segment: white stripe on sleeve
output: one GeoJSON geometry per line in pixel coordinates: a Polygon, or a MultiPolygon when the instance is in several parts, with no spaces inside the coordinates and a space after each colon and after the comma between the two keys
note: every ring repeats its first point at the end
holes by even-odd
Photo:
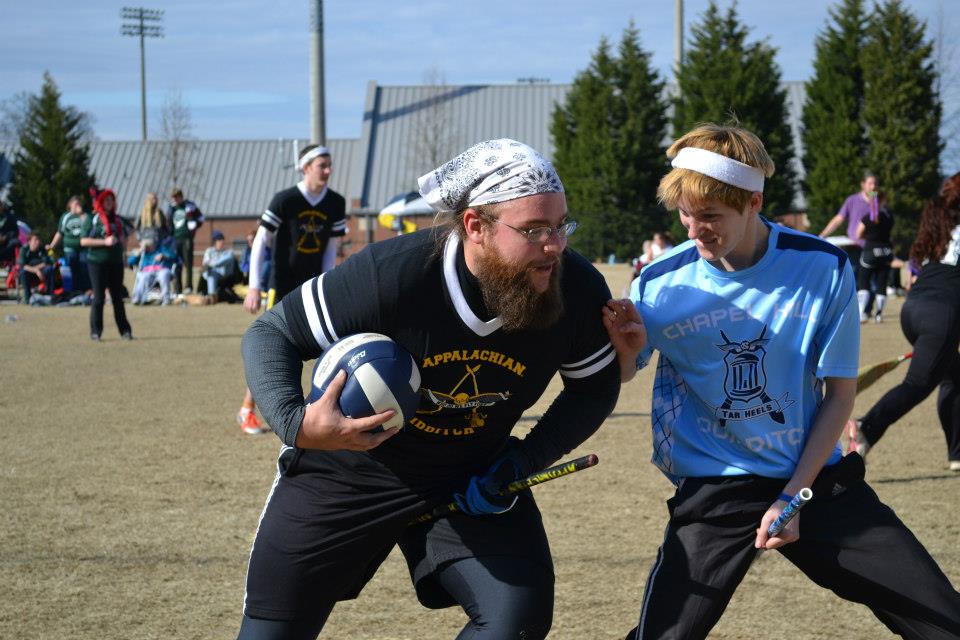
{"type": "Polygon", "coordinates": [[[601,370],[615,358],[616,353],[612,346],[612,344],[608,342],[596,352],[578,362],[560,365],[560,374],[565,377],[575,379],[587,377],[601,370]]]}
{"type": "Polygon", "coordinates": [[[319,278],[306,281],[301,286],[302,303],[311,333],[322,350],[327,350],[330,346],[321,327],[316,301],[313,294],[313,288],[319,285],[319,278]]]}

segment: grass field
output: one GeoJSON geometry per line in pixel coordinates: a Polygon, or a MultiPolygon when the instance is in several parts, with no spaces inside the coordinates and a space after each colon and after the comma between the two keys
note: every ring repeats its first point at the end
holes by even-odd
{"type": "MultiPolygon", "coordinates": [[[[239,306],[127,308],[137,340],[121,343],[107,307],[103,343],[88,340],[87,308],[36,308],[3,305],[0,316],[16,315],[16,322],[0,322],[3,391],[0,395],[0,500],[5,515],[0,532],[0,639],[232,638],[238,629],[248,552],[266,494],[272,482],[279,443],[275,436],[244,437],[232,420],[244,390],[239,351],[240,337],[251,319],[239,306]]],[[[615,414],[575,455],[597,452],[600,466],[535,489],[550,537],[557,575],[554,639],[620,639],[635,622],[644,582],[662,536],[671,486],[650,463],[649,402],[652,366],[623,388],[615,414]]],[[[870,456],[867,476],[878,493],[906,521],[956,584],[960,583],[960,475],[945,471],[945,448],[932,397],[894,426],[870,456]]],[[[779,555],[771,552],[755,563],[711,638],[870,639],[891,636],[864,607],[842,601],[812,584],[779,555]]],[[[323,637],[432,640],[454,638],[465,619],[460,610],[429,611],[418,605],[401,558],[394,552],[358,600],[337,606],[323,637]]],[[[893,300],[884,324],[863,327],[862,363],[873,363],[908,350],[897,321],[901,300],[893,300]]],[[[858,397],[856,413],[861,413],[904,374],[906,364],[858,397]]],[[[602,266],[613,291],[618,294],[629,279],[627,266],[602,266]]],[[[520,427],[521,432],[546,406],[561,384],[557,379],[520,427]]]]}

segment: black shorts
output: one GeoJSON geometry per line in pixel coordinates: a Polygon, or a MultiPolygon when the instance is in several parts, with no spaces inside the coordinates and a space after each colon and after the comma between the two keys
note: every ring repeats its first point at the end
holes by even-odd
{"type": "Polygon", "coordinates": [[[476,517],[457,515],[409,527],[410,520],[437,504],[449,501],[453,490],[449,486],[415,490],[404,484],[386,467],[361,452],[298,452],[286,447],[281,454],[278,475],[267,499],[250,556],[243,613],[256,618],[292,620],[311,614],[320,606],[357,597],[396,544],[400,543],[420,602],[431,609],[452,606],[455,600],[432,579],[434,572],[448,563],[463,558],[499,555],[526,557],[552,569],[552,562],[539,511],[530,493],[522,496],[512,510],[502,515],[476,517]]]}

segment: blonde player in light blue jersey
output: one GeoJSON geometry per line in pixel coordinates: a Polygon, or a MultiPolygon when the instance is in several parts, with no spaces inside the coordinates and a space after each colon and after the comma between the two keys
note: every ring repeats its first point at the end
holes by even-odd
{"type": "Polygon", "coordinates": [[[603,318],[617,351],[623,380],[628,380],[659,351],[652,403],[653,461],[676,486],[665,537],[647,582],[639,622],[628,638],[704,638],[718,620],[759,549],[776,549],[814,581],[847,599],[866,604],[889,629],[908,638],[960,638],[960,596],[922,545],[864,481],[863,461],[856,453],[843,458],[836,443],[854,405],[859,345],[859,321],[853,273],[847,255],[820,239],[773,224],[761,216],[764,182],[775,168],[760,139],[740,127],[705,124],[682,136],[667,150],[674,168],[660,181],[659,196],[667,207],[677,209],[690,239],[641,271],[631,288],[630,300],[610,301],[603,318]],[[781,533],[768,537],[767,529],[799,490],[811,486],[815,497],[781,533]]]}

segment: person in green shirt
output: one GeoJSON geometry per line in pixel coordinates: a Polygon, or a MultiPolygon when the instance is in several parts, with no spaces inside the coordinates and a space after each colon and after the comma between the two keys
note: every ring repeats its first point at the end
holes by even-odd
{"type": "Polygon", "coordinates": [[[46,294],[52,295],[54,287],[54,273],[53,260],[41,246],[40,236],[36,233],[31,233],[26,247],[21,249],[18,260],[20,281],[23,293],[22,302],[29,305],[32,289],[39,287],[40,283],[44,283],[46,294]]]}
{"type": "Polygon", "coordinates": [[[132,340],[132,330],[125,313],[123,298],[124,253],[125,231],[122,219],[116,210],[116,195],[109,189],[105,189],[97,194],[94,201],[95,212],[87,235],[81,239],[81,246],[88,249],[87,259],[93,292],[93,301],[91,306],[90,321],[91,340],[100,342],[103,326],[103,311],[105,292],[109,288],[116,324],[123,340],[132,340]]]}
{"type": "Polygon", "coordinates": [[[90,288],[86,258],[87,250],[81,247],[81,239],[88,233],[91,222],[90,217],[83,209],[83,205],[80,196],[74,195],[68,200],[67,211],[61,215],[58,225],[58,229],[50,243],[45,246],[48,251],[54,249],[62,242],[63,248],[63,255],[66,260],[71,272],[72,280],[71,289],[75,291],[85,291],[90,288]]]}

